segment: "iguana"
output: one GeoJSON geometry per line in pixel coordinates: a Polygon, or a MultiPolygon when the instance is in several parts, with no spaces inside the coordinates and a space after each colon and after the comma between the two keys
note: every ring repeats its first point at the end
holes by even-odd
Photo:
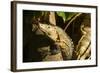
{"type": "MultiPolygon", "coordinates": [[[[72,55],[74,46],[72,40],[67,34],[64,30],[59,27],[55,25],[51,25],[39,23],[39,29],[41,29],[41,31],[45,33],[45,35],[52,39],[54,41],[54,45],[55,44],[60,47],[61,52],[63,57],[63,60],[68,60],[72,58],[72,55]]],[[[54,47],[54,49],[55,49],[55,48],[54,47]]]]}

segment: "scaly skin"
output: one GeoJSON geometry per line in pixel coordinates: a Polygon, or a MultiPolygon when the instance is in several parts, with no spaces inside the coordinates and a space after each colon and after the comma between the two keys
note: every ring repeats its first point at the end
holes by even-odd
{"type": "Polygon", "coordinates": [[[68,60],[72,58],[73,48],[73,46],[74,48],[73,43],[70,37],[66,34],[64,30],[57,26],[44,24],[39,23],[39,28],[50,38],[55,42],[55,44],[59,46],[62,53],[63,58],[64,60],[68,60]]]}

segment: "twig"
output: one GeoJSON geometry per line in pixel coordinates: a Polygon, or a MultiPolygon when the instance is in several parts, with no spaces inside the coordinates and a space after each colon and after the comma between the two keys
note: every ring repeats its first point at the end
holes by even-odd
{"type": "Polygon", "coordinates": [[[65,32],[66,30],[71,23],[79,16],[83,13],[79,13],[75,15],[69,22],[64,29],[65,32]]]}
{"type": "Polygon", "coordinates": [[[49,18],[49,22],[54,25],[56,25],[55,13],[56,12],[50,12],[49,18]]]}

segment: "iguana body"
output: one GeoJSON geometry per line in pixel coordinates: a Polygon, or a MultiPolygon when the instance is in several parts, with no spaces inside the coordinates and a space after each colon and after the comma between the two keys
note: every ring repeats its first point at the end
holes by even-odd
{"type": "Polygon", "coordinates": [[[39,23],[39,28],[50,38],[56,43],[53,43],[60,47],[60,49],[62,53],[63,59],[66,60],[73,58],[72,57],[73,47],[73,43],[71,39],[65,32],[66,31],[62,31],[64,30],[59,27],[54,25],[50,25],[44,24],[39,23]]]}

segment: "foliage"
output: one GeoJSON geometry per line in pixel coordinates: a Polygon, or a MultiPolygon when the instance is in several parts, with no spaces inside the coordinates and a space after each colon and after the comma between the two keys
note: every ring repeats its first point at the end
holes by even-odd
{"type": "MultiPolygon", "coordinates": [[[[61,55],[61,52],[55,55],[50,55],[51,52],[54,52],[54,50],[52,51],[48,51],[47,49],[51,49],[51,46],[49,45],[53,45],[55,44],[51,44],[55,42],[51,40],[52,39],[42,34],[46,34],[42,31],[40,30],[43,30],[38,27],[38,24],[42,23],[40,24],[47,24],[51,25],[50,20],[51,18],[52,20],[53,18],[52,23],[54,19],[56,22],[55,25],[58,26],[64,30],[72,40],[74,44],[74,47],[73,56],[71,60],[82,59],[90,58],[90,54],[92,52],[90,52],[91,50],[89,45],[87,44],[82,44],[86,41],[87,43],[87,41],[83,39],[88,39],[88,44],[89,42],[90,44],[90,36],[91,32],[89,31],[87,31],[91,28],[90,25],[90,14],[86,13],[69,12],[52,12],[54,13],[53,16],[52,15],[50,19],[50,17],[50,12],[48,11],[24,11],[23,14],[23,33],[24,31],[23,38],[24,38],[23,41],[23,46],[24,48],[23,57],[24,55],[23,60],[24,62],[28,62],[32,61],[32,62],[44,60],[49,58],[51,60],[52,57],[52,60],[55,60],[55,56],[56,56],[58,60],[59,55],[63,57],[65,56],[61,55]],[[87,55],[83,53],[80,52],[84,52],[82,48],[83,47],[85,46],[89,46],[89,48],[87,47],[85,47],[85,51],[87,51],[87,55]],[[83,34],[82,32],[88,32],[87,34],[83,34]],[[37,49],[41,49],[41,51],[37,51],[37,49]],[[33,21],[33,22],[31,25],[30,22],[33,21]],[[85,27],[81,27],[82,24],[85,27]],[[47,54],[48,56],[45,58],[44,58],[47,54]],[[85,36],[84,37],[84,38],[81,37],[85,36]],[[45,48],[43,47],[46,47],[46,50],[45,48]],[[65,28],[67,29],[66,31],[65,28]],[[67,28],[65,27],[69,27],[67,28]],[[81,39],[83,40],[80,40],[81,39]]],[[[58,36],[58,40],[59,38],[61,36],[58,36]]],[[[52,47],[54,48],[54,46],[52,47]]],[[[63,60],[62,58],[61,60],[63,60]]]]}
{"type": "Polygon", "coordinates": [[[78,13],[66,12],[56,12],[58,16],[62,17],[62,18],[64,22],[69,20],[78,13]]]}

